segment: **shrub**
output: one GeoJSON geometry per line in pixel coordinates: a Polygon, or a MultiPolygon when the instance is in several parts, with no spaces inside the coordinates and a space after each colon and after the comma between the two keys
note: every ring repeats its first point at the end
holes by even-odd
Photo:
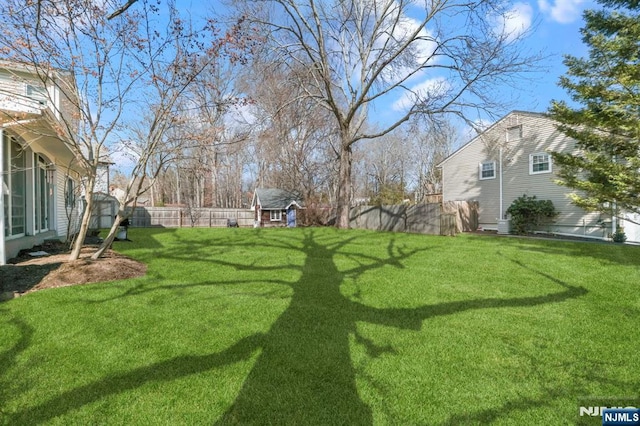
{"type": "Polygon", "coordinates": [[[621,227],[617,227],[616,232],[611,234],[610,235],[610,236],[614,242],[619,243],[624,243],[627,239],[626,235],[623,228],[621,227]]]}
{"type": "Polygon", "coordinates": [[[539,200],[534,196],[523,195],[512,202],[507,211],[510,216],[513,229],[516,234],[525,234],[533,230],[540,225],[551,222],[558,214],[550,200],[539,200]]]}

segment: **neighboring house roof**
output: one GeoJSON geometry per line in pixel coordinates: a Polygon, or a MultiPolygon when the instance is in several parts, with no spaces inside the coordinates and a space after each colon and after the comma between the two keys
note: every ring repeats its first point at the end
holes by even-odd
{"type": "Polygon", "coordinates": [[[535,117],[543,117],[547,114],[542,113],[517,110],[513,110],[500,119],[495,122],[481,133],[477,135],[446,158],[443,161],[436,165],[436,167],[441,167],[452,158],[456,156],[461,152],[471,145],[472,143],[481,138],[484,134],[489,132],[497,126],[503,122],[509,119],[514,115],[525,115],[535,117]]]}
{"type": "Polygon", "coordinates": [[[294,194],[285,190],[274,188],[257,188],[255,190],[252,202],[252,209],[258,204],[262,210],[288,209],[292,204],[300,208],[302,207],[298,197],[294,194]]]}

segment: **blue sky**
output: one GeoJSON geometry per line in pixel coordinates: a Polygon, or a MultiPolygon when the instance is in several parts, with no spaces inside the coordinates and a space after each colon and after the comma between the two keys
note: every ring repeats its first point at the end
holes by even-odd
{"type": "MultiPolygon", "coordinates": [[[[546,111],[552,99],[569,100],[567,93],[557,85],[560,76],[566,73],[566,68],[562,62],[564,53],[579,56],[586,56],[587,51],[582,42],[579,30],[583,25],[582,13],[584,9],[596,7],[592,0],[513,0],[505,4],[511,9],[510,19],[506,24],[508,30],[531,29],[531,35],[522,43],[522,48],[531,52],[539,52],[548,57],[543,63],[544,71],[528,75],[516,89],[506,87],[502,90],[505,97],[516,99],[499,113],[505,113],[513,109],[540,112],[546,111]]],[[[390,108],[384,106],[375,108],[380,115],[388,114],[393,108],[392,104],[390,108]]],[[[193,8],[203,7],[190,0],[182,0],[193,8]]],[[[209,3],[209,8],[215,8],[219,11],[223,10],[219,3],[209,3]]]]}
{"type": "MultiPolygon", "coordinates": [[[[597,7],[592,0],[513,0],[506,5],[512,10],[507,26],[513,29],[531,29],[531,35],[522,43],[522,48],[532,52],[539,52],[548,57],[543,63],[544,71],[532,74],[516,88],[505,87],[501,91],[503,96],[515,99],[511,104],[505,106],[504,111],[496,111],[503,115],[513,109],[537,112],[546,112],[552,99],[569,101],[567,93],[557,85],[559,77],[566,73],[566,68],[562,62],[564,55],[586,56],[587,50],[582,42],[579,30],[583,25],[582,13],[585,9],[597,7]]],[[[189,14],[195,20],[214,11],[220,13],[225,11],[218,1],[204,2],[197,0],[177,0],[177,6],[181,11],[189,14]]],[[[384,115],[393,113],[393,105],[391,101],[389,105],[378,105],[373,112],[376,116],[371,117],[372,121],[386,121],[384,115]]],[[[463,144],[469,141],[473,135],[470,128],[460,125],[459,131],[460,137],[459,143],[463,144]]],[[[492,123],[484,117],[478,117],[478,121],[482,120],[483,126],[492,123]]]]}
{"type": "Polygon", "coordinates": [[[565,74],[567,69],[562,62],[564,55],[587,56],[587,48],[582,42],[579,30],[583,25],[582,12],[587,8],[595,7],[593,2],[578,0],[539,0],[535,2],[519,2],[514,5],[525,5],[531,11],[530,20],[526,16],[521,16],[522,25],[532,24],[533,34],[526,40],[525,45],[534,51],[538,51],[550,56],[544,63],[547,70],[534,76],[534,80],[523,85],[519,104],[515,109],[543,112],[547,109],[552,99],[561,100],[569,100],[566,92],[557,86],[559,77],[565,74]]]}
{"type": "MultiPolygon", "coordinates": [[[[552,99],[569,101],[567,93],[557,85],[560,76],[566,73],[566,68],[562,62],[564,54],[571,54],[577,56],[586,56],[587,51],[582,42],[579,30],[583,25],[582,12],[587,8],[598,7],[592,0],[512,0],[504,4],[511,11],[509,20],[505,23],[507,31],[531,30],[531,34],[522,44],[522,48],[532,53],[538,52],[547,57],[541,64],[544,68],[543,72],[529,73],[516,88],[504,87],[497,95],[513,99],[499,114],[504,114],[513,109],[538,112],[543,112],[547,110],[552,99]]],[[[213,12],[224,13],[225,9],[219,1],[203,2],[195,0],[177,0],[177,6],[184,12],[191,14],[192,18],[197,19],[213,12]]],[[[374,114],[379,114],[373,120],[385,121],[391,117],[384,117],[393,114],[394,108],[393,102],[398,102],[397,98],[388,100],[389,105],[377,105],[374,114]]],[[[427,85],[428,81],[419,81],[415,83],[427,85]]]]}

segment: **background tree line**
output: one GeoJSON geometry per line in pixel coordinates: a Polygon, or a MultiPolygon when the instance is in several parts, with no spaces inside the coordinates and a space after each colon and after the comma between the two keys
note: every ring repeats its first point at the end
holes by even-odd
{"type": "Polygon", "coordinates": [[[172,1],[137,0],[124,3],[114,0],[41,0],[26,3],[16,0],[5,0],[0,6],[5,25],[0,35],[1,58],[30,65],[46,86],[56,82],[73,82],[62,90],[77,112],[71,117],[60,116],[59,134],[67,139],[83,172],[87,206],[72,257],[76,259],[88,227],[98,167],[107,158],[130,158],[117,218],[97,257],[111,244],[120,221],[126,219],[128,208],[147,196],[152,204],[237,207],[247,202],[247,192],[258,186],[275,186],[297,192],[308,202],[322,203],[334,209],[337,227],[347,228],[349,208],[357,197],[383,204],[418,198],[438,190],[437,164],[457,143],[452,118],[472,126],[480,111],[499,113],[506,105],[492,95],[492,89],[520,82],[517,78],[541,58],[519,50],[519,42],[527,33],[507,29],[508,5],[499,0],[471,3],[460,0],[406,0],[316,1],[300,0],[236,1],[219,14],[195,17],[172,1]],[[382,118],[376,108],[382,108],[393,99],[392,113],[382,118]],[[53,81],[50,75],[63,70],[73,78],[53,81]]]}

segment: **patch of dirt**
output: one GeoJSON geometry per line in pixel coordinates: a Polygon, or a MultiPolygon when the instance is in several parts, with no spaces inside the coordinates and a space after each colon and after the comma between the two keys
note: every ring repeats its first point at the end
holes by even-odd
{"type": "Polygon", "coordinates": [[[47,242],[45,244],[21,251],[17,257],[9,260],[7,265],[0,266],[0,300],[5,300],[38,290],[99,282],[105,282],[142,276],[146,274],[147,266],[139,262],[111,250],[106,251],[102,258],[93,261],[90,257],[97,247],[93,246],[86,246],[82,249],[80,259],[73,261],[68,260],[70,251],[64,244],[57,242],[47,242]],[[35,257],[28,254],[40,251],[47,252],[46,256],[35,257]]]}

